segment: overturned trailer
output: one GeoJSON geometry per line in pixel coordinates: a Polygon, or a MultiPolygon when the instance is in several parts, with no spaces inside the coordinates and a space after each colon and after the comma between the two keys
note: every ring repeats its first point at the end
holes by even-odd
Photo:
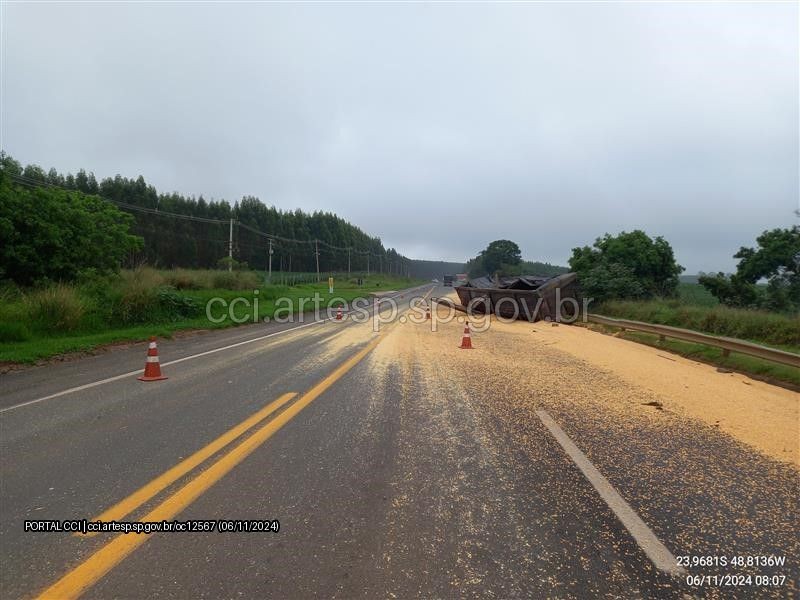
{"type": "Polygon", "coordinates": [[[466,285],[455,288],[462,305],[468,308],[470,312],[485,313],[490,312],[509,319],[524,319],[532,322],[540,320],[563,321],[572,321],[578,316],[579,306],[579,294],[576,273],[569,273],[553,277],[528,276],[497,278],[484,277],[470,280],[466,285]]]}

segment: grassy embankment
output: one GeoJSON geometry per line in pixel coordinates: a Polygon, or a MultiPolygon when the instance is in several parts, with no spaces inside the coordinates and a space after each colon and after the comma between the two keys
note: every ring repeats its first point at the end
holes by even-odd
{"type": "MultiPolygon", "coordinates": [[[[754,310],[736,309],[722,306],[699,284],[680,283],[679,298],[644,301],[611,301],[589,310],[606,316],[680,327],[715,335],[740,339],[800,354],[800,315],[790,315],[754,310]]],[[[791,367],[732,352],[727,358],[720,349],[693,343],[669,339],[659,343],[658,336],[639,332],[626,331],[622,332],[615,328],[592,324],[591,328],[607,332],[614,332],[622,337],[664,349],[697,360],[757,376],[800,386],[800,372],[791,367]]]]}
{"type": "MultiPolygon", "coordinates": [[[[0,363],[28,363],[71,352],[86,352],[103,345],[127,341],[142,341],[152,335],[166,337],[180,330],[226,328],[237,324],[228,317],[218,323],[211,322],[206,315],[207,302],[213,298],[221,298],[229,303],[236,298],[246,298],[250,303],[249,307],[241,303],[235,307],[233,316],[253,322],[254,299],[258,298],[258,318],[273,317],[278,299],[289,298],[295,314],[302,299],[306,299],[306,311],[313,311],[312,297],[319,292],[323,311],[330,299],[339,297],[348,302],[376,291],[406,288],[423,282],[405,278],[376,275],[365,277],[363,287],[357,286],[355,277],[336,280],[334,294],[328,294],[327,276],[321,284],[302,284],[294,286],[265,285],[263,275],[252,271],[237,272],[188,270],[157,271],[148,267],[123,272],[118,275],[73,285],[61,284],[29,291],[7,286],[0,291],[0,363]]],[[[211,315],[216,319],[227,312],[221,303],[215,302],[211,315]]],[[[281,316],[285,316],[288,302],[280,299],[281,316]]]]}

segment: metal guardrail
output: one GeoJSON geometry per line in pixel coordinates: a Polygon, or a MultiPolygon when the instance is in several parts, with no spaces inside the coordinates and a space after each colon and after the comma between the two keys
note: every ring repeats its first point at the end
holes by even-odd
{"type": "MultiPolygon", "coordinates": [[[[654,334],[659,336],[662,340],[668,337],[715,347],[721,348],[725,357],[732,351],[756,357],[769,361],[800,368],[800,355],[732,338],[720,337],[676,327],[608,317],[594,314],[588,314],[586,319],[590,322],[654,334]]],[[[466,307],[454,303],[446,298],[430,298],[434,302],[438,302],[460,311],[467,312],[466,307]]]]}
{"type": "Polygon", "coordinates": [[[681,328],[629,320],[612,318],[590,313],[587,317],[590,322],[659,335],[662,340],[667,337],[698,343],[723,349],[723,355],[727,356],[731,351],[756,357],[766,360],[800,368],[800,355],[785,351],[771,348],[733,338],[719,337],[681,328]]]}

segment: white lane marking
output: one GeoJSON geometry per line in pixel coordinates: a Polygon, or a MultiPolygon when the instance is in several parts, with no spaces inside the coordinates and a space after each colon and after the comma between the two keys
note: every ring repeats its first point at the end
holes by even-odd
{"type": "MultiPolygon", "coordinates": [[[[138,370],[125,373],[101,380],[78,386],[64,390],[39,398],[8,407],[0,409],[0,414],[9,411],[38,403],[72,393],[98,386],[115,381],[141,373],[141,369],[136,369],[138,370]]],[[[205,356],[286,333],[328,321],[330,319],[324,319],[269,334],[211,350],[170,361],[161,363],[161,366],[167,366],[205,356]]]]}
{"type": "MultiPolygon", "coordinates": [[[[20,408],[28,406],[69,394],[98,386],[136,375],[141,373],[141,369],[136,370],[101,380],[78,386],[64,390],[39,398],[24,402],[8,407],[0,409],[0,414],[20,408]]],[[[240,342],[167,362],[159,363],[163,366],[168,366],[241,346],[307,327],[323,323],[333,319],[328,318],[312,322],[240,342]]],[[[394,298],[402,294],[396,294],[389,298],[394,298]]]]}
{"type": "Polygon", "coordinates": [[[613,512],[645,553],[659,570],[674,576],[684,574],[685,570],[678,564],[676,559],[647,525],[601,473],[550,416],[545,410],[537,410],[536,414],[613,512]]]}

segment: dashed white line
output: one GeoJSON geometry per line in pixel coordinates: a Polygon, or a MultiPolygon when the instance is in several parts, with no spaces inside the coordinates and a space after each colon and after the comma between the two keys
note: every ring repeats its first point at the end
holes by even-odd
{"type": "Polygon", "coordinates": [[[659,570],[674,576],[682,575],[686,572],[678,563],[676,559],[654,533],[610,483],[589,460],[585,455],[572,441],[546,411],[540,409],[535,413],[590,483],[606,503],[648,557],[659,570]]]}

